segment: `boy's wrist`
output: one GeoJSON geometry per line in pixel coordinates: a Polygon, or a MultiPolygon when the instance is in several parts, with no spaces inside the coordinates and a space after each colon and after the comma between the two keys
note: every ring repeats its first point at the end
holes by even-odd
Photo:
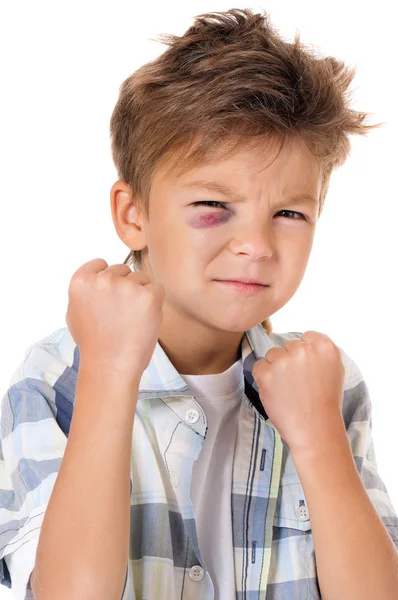
{"type": "Polygon", "coordinates": [[[138,393],[140,379],[141,381],[142,374],[139,370],[135,370],[131,365],[124,365],[121,360],[105,358],[93,355],[84,355],[80,354],[79,373],[83,371],[86,373],[90,373],[97,378],[101,378],[102,380],[111,384],[124,385],[128,385],[132,390],[136,388],[138,393]]]}

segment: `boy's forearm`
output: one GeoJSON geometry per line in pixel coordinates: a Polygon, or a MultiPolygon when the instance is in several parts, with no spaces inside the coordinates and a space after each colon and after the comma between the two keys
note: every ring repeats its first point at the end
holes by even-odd
{"type": "Polygon", "coordinates": [[[398,553],[386,529],[369,498],[360,478],[353,458],[348,438],[343,425],[342,429],[324,443],[323,447],[306,453],[291,453],[306,497],[312,528],[316,561],[321,594],[324,600],[395,600],[398,596],[398,553]]]}
{"type": "Polygon", "coordinates": [[[39,539],[32,586],[36,600],[121,600],[128,561],[130,526],[130,469],[132,432],[139,385],[139,381],[111,373],[110,369],[97,367],[88,362],[80,365],[76,387],[75,405],[67,444],[59,472],[46,511],[39,539]]]}

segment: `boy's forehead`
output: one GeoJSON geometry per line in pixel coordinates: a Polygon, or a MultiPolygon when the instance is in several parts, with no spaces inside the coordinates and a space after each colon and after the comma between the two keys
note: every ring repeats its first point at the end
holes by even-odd
{"type": "Polygon", "coordinates": [[[241,184],[245,185],[276,177],[284,182],[287,187],[299,185],[311,188],[316,196],[316,189],[320,189],[322,174],[322,163],[309,150],[303,142],[294,139],[285,141],[284,147],[270,143],[270,141],[247,144],[230,153],[216,151],[206,159],[186,169],[175,169],[170,162],[157,171],[153,181],[161,188],[165,185],[184,190],[204,188],[226,195],[235,196],[237,200],[243,200],[242,196],[235,188],[241,184]]]}
{"type": "Polygon", "coordinates": [[[209,144],[208,139],[206,144],[203,136],[195,136],[194,141],[188,144],[180,146],[177,151],[169,153],[161,162],[157,171],[160,180],[165,180],[172,181],[176,183],[184,183],[206,170],[216,167],[228,166],[242,161],[242,156],[247,155],[248,151],[255,150],[250,154],[260,160],[275,155],[275,140],[271,138],[266,140],[244,140],[239,143],[235,140],[235,145],[231,147],[231,143],[223,139],[217,143],[209,144]]]}

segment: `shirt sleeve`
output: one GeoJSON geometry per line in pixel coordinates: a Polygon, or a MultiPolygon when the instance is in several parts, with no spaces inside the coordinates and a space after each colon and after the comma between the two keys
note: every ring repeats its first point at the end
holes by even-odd
{"type": "Polygon", "coordinates": [[[349,438],[354,460],[362,482],[373,505],[381,519],[398,551],[398,521],[396,509],[393,505],[386,487],[379,473],[376,457],[372,432],[372,404],[368,389],[362,373],[355,361],[350,357],[339,347],[346,373],[345,380],[343,414],[348,437],[349,438]]]}
{"type": "Polygon", "coordinates": [[[7,587],[13,592],[16,600],[26,600],[32,597],[29,579],[34,566],[38,541],[45,512],[60,466],[67,442],[67,436],[58,423],[60,408],[65,407],[65,399],[52,387],[51,376],[51,357],[43,355],[45,349],[37,347],[30,356],[33,362],[37,359],[38,375],[33,377],[22,361],[13,377],[9,388],[2,398],[0,409],[0,585],[7,587]],[[41,371],[38,365],[46,363],[45,370],[41,371]]]}
{"type": "Polygon", "coordinates": [[[35,559],[39,537],[35,535],[35,537],[23,545],[11,554],[5,556],[4,559],[7,565],[9,572],[11,581],[13,582],[12,589],[13,593],[16,598],[22,598],[25,600],[34,600],[33,592],[31,590],[30,581],[30,577],[35,565],[35,559]]]}

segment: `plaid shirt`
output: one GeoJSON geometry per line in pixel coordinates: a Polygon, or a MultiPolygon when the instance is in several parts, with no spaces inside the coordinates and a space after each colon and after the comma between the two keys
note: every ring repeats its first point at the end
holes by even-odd
{"type": "MultiPolygon", "coordinates": [[[[193,464],[200,452],[207,428],[206,414],[157,342],[151,361],[141,379],[133,429],[130,479],[131,501],[131,528],[129,558],[122,600],[210,600],[214,598],[214,587],[200,552],[190,490],[193,464]]],[[[311,523],[305,496],[288,447],[268,418],[261,403],[252,373],[253,362],[264,357],[269,348],[283,345],[287,340],[301,337],[302,333],[267,334],[260,324],[245,332],[241,346],[245,386],[240,409],[231,483],[231,502],[236,600],[263,600],[320,599],[311,523]]],[[[63,458],[71,423],[79,364],[79,351],[67,327],[60,329],[29,347],[2,400],[0,413],[0,584],[15,590],[18,582],[13,581],[4,556],[17,562],[19,572],[25,570],[26,576],[18,591],[17,600],[30,596],[26,584],[33,568],[42,521],[63,458]]],[[[398,549],[398,519],[385,486],[378,473],[372,438],[372,407],[367,387],[357,364],[339,347],[345,369],[343,415],[355,462],[363,484],[377,512],[398,549]]]]}

